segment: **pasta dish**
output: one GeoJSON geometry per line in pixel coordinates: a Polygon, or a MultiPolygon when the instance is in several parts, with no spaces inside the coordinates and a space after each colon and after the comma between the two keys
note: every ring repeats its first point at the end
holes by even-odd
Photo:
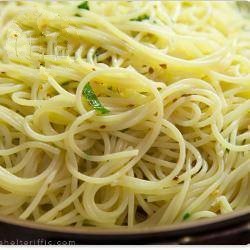
{"type": "Polygon", "coordinates": [[[250,207],[250,13],[242,10],[241,2],[221,1],[25,1],[0,2],[0,209],[1,215],[53,225],[82,227],[86,226],[105,227],[145,227],[174,224],[212,217],[250,207]]]}

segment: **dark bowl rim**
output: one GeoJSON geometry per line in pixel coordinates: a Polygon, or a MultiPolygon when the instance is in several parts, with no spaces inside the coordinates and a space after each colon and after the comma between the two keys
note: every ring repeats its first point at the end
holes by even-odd
{"type": "Polygon", "coordinates": [[[216,217],[212,218],[194,221],[169,225],[157,226],[153,227],[137,228],[102,228],[90,227],[88,226],[79,228],[75,227],[55,226],[56,225],[42,224],[31,221],[27,221],[6,216],[0,216],[0,223],[10,225],[16,227],[21,227],[34,230],[56,233],[78,235],[101,236],[109,235],[120,236],[124,235],[125,236],[131,235],[138,236],[142,236],[156,234],[172,234],[184,232],[195,232],[199,231],[213,228],[215,229],[221,226],[225,226],[234,223],[243,223],[250,224],[250,208],[247,208],[240,211],[233,212],[228,214],[220,215],[216,217]]]}

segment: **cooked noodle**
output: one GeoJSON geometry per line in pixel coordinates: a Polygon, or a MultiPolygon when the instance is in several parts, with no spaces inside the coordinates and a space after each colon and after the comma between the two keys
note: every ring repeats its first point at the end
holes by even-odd
{"type": "Polygon", "coordinates": [[[242,15],[235,2],[197,1],[88,1],[28,2],[23,1],[0,4],[0,156],[0,214],[47,224],[66,226],[141,227],[170,224],[208,218],[249,207],[250,201],[250,20],[242,15]],[[87,88],[92,98],[92,102],[85,93],[87,88]]]}

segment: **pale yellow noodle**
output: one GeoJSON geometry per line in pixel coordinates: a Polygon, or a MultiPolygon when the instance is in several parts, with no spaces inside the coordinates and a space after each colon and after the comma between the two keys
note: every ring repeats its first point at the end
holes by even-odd
{"type": "Polygon", "coordinates": [[[0,2],[0,214],[47,224],[62,226],[129,227],[150,227],[208,218],[250,208],[250,45],[250,21],[240,10],[235,2],[224,1],[46,1],[0,2]],[[99,109],[91,103],[85,91],[89,87],[101,105],[99,109]]]}

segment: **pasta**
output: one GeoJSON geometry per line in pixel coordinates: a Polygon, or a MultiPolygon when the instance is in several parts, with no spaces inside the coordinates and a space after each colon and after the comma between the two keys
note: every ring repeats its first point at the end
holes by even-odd
{"type": "Polygon", "coordinates": [[[0,214],[47,224],[62,226],[131,227],[146,227],[171,224],[213,217],[250,207],[250,20],[248,14],[243,15],[235,2],[221,1],[54,1],[50,2],[15,1],[0,4],[0,214]]]}

